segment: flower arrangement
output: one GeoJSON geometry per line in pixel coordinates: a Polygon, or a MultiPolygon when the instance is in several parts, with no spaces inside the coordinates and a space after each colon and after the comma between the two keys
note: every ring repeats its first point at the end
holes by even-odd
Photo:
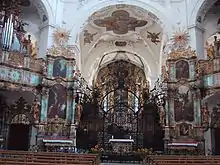
{"type": "Polygon", "coordinates": [[[101,145],[96,145],[95,147],[91,148],[90,153],[95,154],[97,154],[104,151],[105,150],[101,147],[99,146],[101,145]]]}
{"type": "Polygon", "coordinates": [[[138,154],[145,155],[153,155],[154,153],[153,154],[153,150],[151,147],[150,149],[144,148],[146,149],[140,148],[142,149],[137,149],[136,153],[138,154]]]}

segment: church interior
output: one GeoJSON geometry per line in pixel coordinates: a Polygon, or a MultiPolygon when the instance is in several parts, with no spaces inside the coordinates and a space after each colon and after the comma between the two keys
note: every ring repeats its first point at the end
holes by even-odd
{"type": "Polygon", "coordinates": [[[1,0],[0,5],[0,148],[0,164],[10,165],[21,164],[29,165],[54,164],[91,164],[110,163],[114,162],[123,163],[148,164],[160,165],[165,164],[169,165],[192,164],[197,165],[202,163],[211,164],[220,164],[220,95],[220,0],[197,0],[193,1],[183,0],[111,0],[1,0]]]}

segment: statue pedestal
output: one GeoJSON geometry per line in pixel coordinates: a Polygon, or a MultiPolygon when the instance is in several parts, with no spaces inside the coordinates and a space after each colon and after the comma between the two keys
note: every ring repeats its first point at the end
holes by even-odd
{"type": "Polygon", "coordinates": [[[133,139],[110,139],[109,142],[111,145],[113,152],[118,153],[124,153],[131,152],[132,150],[132,148],[134,141],[133,139]]]}

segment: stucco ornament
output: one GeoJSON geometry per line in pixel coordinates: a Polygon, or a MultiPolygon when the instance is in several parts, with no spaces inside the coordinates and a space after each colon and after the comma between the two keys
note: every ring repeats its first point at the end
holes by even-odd
{"type": "Polygon", "coordinates": [[[74,56],[74,52],[73,48],[68,45],[69,38],[70,36],[70,32],[63,28],[57,28],[53,34],[54,43],[50,49],[49,47],[47,54],[53,56],[63,56],[67,58],[73,58],[74,56]]]}

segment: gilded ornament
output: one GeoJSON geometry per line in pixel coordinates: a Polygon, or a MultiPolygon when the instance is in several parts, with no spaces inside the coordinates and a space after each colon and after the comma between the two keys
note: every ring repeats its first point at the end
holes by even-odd
{"type": "Polygon", "coordinates": [[[177,50],[173,49],[171,52],[170,54],[169,52],[168,59],[172,59],[187,58],[196,57],[196,51],[191,49],[190,45],[188,48],[176,49],[177,50]]]}
{"type": "Polygon", "coordinates": [[[214,46],[213,45],[208,43],[207,41],[206,43],[206,47],[205,47],[207,55],[209,59],[213,59],[215,55],[214,46]]]}
{"type": "Polygon", "coordinates": [[[73,48],[68,45],[69,38],[70,36],[70,32],[63,28],[57,28],[53,34],[54,42],[54,43],[51,48],[49,48],[47,53],[52,56],[62,56],[68,58],[73,58],[74,56],[74,52],[73,48]]]}
{"type": "Polygon", "coordinates": [[[189,35],[187,30],[180,30],[179,28],[179,30],[173,33],[173,38],[172,36],[171,40],[175,48],[177,48],[186,47],[186,46],[188,43],[189,39],[189,35]]]}

